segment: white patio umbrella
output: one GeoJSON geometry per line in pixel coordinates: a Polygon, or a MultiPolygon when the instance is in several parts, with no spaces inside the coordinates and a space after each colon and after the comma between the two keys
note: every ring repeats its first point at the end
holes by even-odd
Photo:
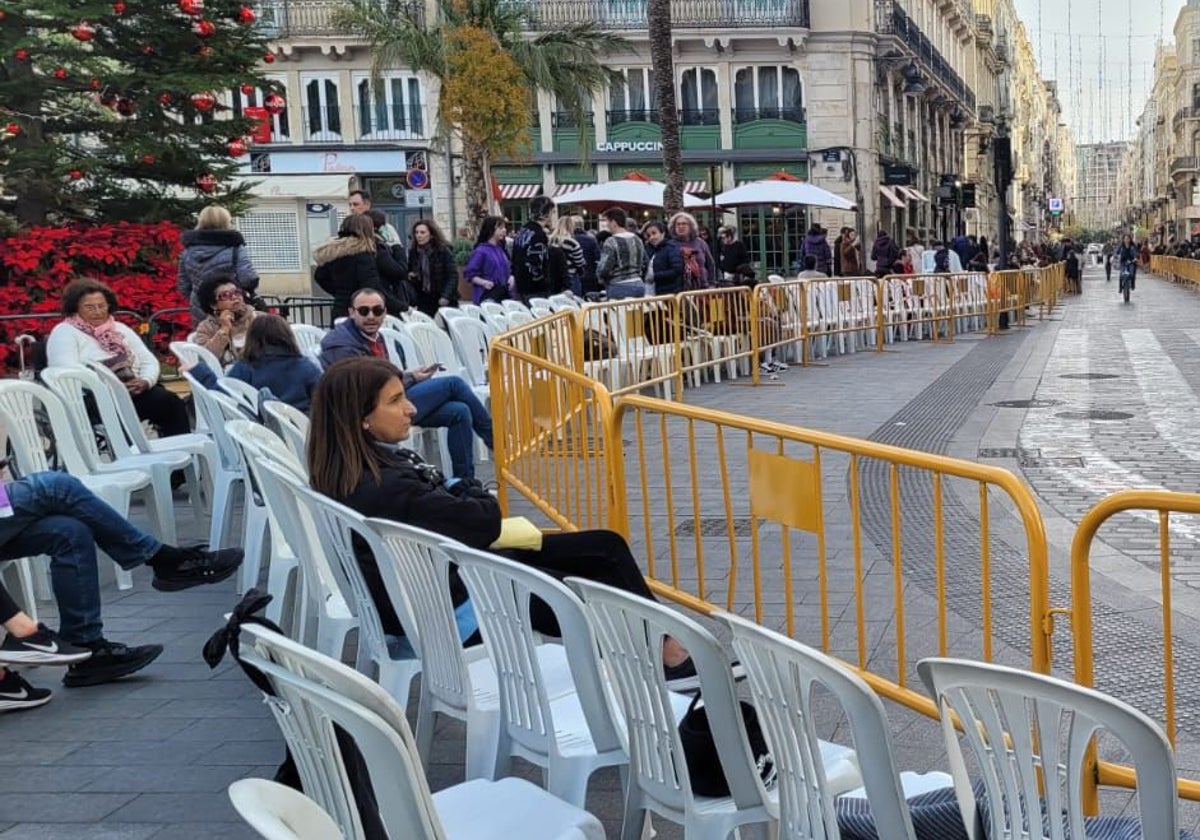
{"type": "Polygon", "coordinates": [[[855,205],[846,199],[810,183],[798,180],[772,177],[764,180],[747,183],[719,194],[715,198],[716,204],[728,207],[745,205],[782,204],[816,206],[851,211],[855,210],[855,205]]]}
{"type": "MultiPolygon", "coordinates": [[[[666,186],[662,182],[637,178],[627,178],[587,186],[564,195],[558,199],[558,203],[575,205],[588,204],[604,204],[610,206],[621,206],[630,205],[659,208],[663,207],[663,194],[666,186]]],[[[689,193],[683,193],[683,203],[685,208],[706,208],[711,204],[689,193]]]]}

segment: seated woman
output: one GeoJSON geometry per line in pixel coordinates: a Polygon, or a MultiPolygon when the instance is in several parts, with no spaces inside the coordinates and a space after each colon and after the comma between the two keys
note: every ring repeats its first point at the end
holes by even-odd
{"type": "Polygon", "coordinates": [[[206,314],[206,318],[197,326],[194,341],[216,355],[224,366],[242,358],[248,329],[258,313],[246,302],[244,290],[236,283],[233,275],[223,273],[211,277],[202,282],[196,291],[197,302],[206,314]]]}
{"type": "MultiPolygon", "coordinates": [[[[312,392],[322,373],[313,361],[302,354],[287,321],[276,315],[259,313],[248,328],[241,360],[235,363],[226,373],[228,377],[241,380],[260,390],[265,389],[275,398],[307,413],[310,406],[312,392]]],[[[200,363],[188,370],[204,387],[217,388],[217,373],[210,370],[207,365],[200,363]]]]}
{"type": "Polygon", "coordinates": [[[150,423],[162,437],[190,432],[190,424],[185,404],[181,399],[158,383],[160,369],[158,361],[135,332],[113,318],[112,313],[118,310],[117,296],[109,287],[93,279],[80,279],[69,284],[64,292],[61,307],[65,319],[51,331],[47,344],[47,363],[52,366],[84,365],[89,362],[101,362],[112,370],[122,381],[131,395],[138,417],[150,423]]]}
{"type": "MultiPolygon", "coordinates": [[[[325,371],[313,394],[308,455],[311,487],[367,516],[390,519],[441,534],[476,549],[487,550],[500,536],[502,515],[498,501],[475,479],[444,480],[438,471],[415,454],[396,445],[408,437],[416,409],[407,398],[400,371],[383,358],[359,357],[338,361],[325,371]]],[[[594,580],[654,599],[624,538],[608,530],[545,534],[541,550],[502,550],[495,552],[561,579],[573,576],[594,580]]],[[[359,552],[359,563],[379,612],[385,634],[404,634],[373,559],[363,546],[359,552]]],[[[669,687],[682,690],[699,686],[694,667],[686,651],[674,640],[667,640],[662,653],[669,687]]],[[[548,635],[558,635],[558,628],[548,607],[535,603],[530,611],[534,628],[548,635]]],[[[465,588],[453,573],[450,586],[456,606],[466,599],[465,588]]]]}

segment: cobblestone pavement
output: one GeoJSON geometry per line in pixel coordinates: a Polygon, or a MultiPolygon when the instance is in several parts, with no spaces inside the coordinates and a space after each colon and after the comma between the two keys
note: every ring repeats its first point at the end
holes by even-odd
{"type": "MultiPolygon", "coordinates": [[[[778,387],[706,386],[687,395],[696,404],[977,460],[982,457],[1022,474],[1038,495],[1050,537],[1053,601],[1069,604],[1067,547],[1078,517],[1106,492],[1128,486],[1196,487],[1200,444],[1196,407],[1200,407],[1199,298],[1187,290],[1145,276],[1127,308],[1099,275],[1088,274],[1083,297],[1069,300],[1050,320],[1000,337],[962,336],[954,344],[901,343],[887,353],[862,352],[782,374],[778,387]],[[1059,414],[1097,410],[1133,415],[1119,420],[1081,420],[1059,414]],[[1012,399],[1057,402],[1030,410],[995,405],[1012,399]]],[[[247,838],[223,791],[237,777],[271,774],[282,755],[282,739],[256,692],[231,663],[210,672],[199,658],[200,646],[236,598],[231,583],[172,595],[153,592],[143,571],[129,593],[105,585],[105,632],[121,642],[163,641],[164,658],[135,678],[93,689],[57,690],[53,704],[31,713],[0,717],[0,736],[21,769],[0,775],[0,840],[247,838]]],[[[1157,715],[1162,701],[1155,522],[1129,515],[1105,528],[1092,555],[1098,683],[1157,715]]],[[[933,495],[927,485],[901,472],[907,661],[897,662],[892,607],[891,527],[887,470],[868,462],[860,466],[869,665],[880,672],[910,674],[917,657],[935,652],[936,609],[928,527],[933,495]]],[[[1176,600],[1182,767],[1200,771],[1194,736],[1200,734],[1193,691],[1200,666],[1194,631],[1200,627],[1200,524],[1183,520],[1173,527],[1174,575],[1183,586],[1176,600]]],[[[991,608],[997,659],[1028,663],[1028,607],[1023,536],[1012,510],[999,497],[992,500],[992,573],[999,582],[991,608]]],[[[856,658],[850,531],[835,522],[829,539],[831,647],[840,655],[856,658]]],[[[978,558],[977,498],[969,488],[947,487],[943,497],[950,581],[969,582],[978,558]]],[[[939,733],[932,723],[887,703],[900,765],[918,770],[944,766],[939,733]]],[[[797,637],[819,641],[821,619],[810,547],[799,545],[794,566],[797,637]]],[[[963,587],[951,601],[946,630],[951,651],[972,650],[981,643],[980,602],[963,587]]],[[[428,771],[434,790],[462,779],[463,729],[448,723],[440,729],[428,771]]],[[[616,773],[600,773],[590,789],[589,806],[615,835],[621,815],[616,773]]],[[[727,584],[729,539],[722,532],[703,537],[711,592],[727,584]]],[[[844,509],[850,487],[848,459],[822,459],[829,510],[844,509]]],[[[777,570],[767,569],[764,620],[778,626],[784,613],[777,570]]],[[[1055,636],[1056,670],[1070,674],[1070,634],[1061,626],[1055,636]]],[[[57,687],[60,669],[29,670],[33,683],[57,687]]],[[[183,536],[199,539],[203,532],[185,508],[179,513],[183,536]]],[[[743,575],[735,588],[734,609],[753,611],[743,575]]],[[[682,441],[668,446],[671,464],[685,460],[682,441]]],[[[838,718],[830,712],[821,731],[838,735],[838,718]]],[[[663,839],[680,836],[671,826],[655,823],[663,839]]],[[[696,575],[683,555],[680,574],[688,581],[696,575]]],[[[1128,798],[1115,793],[1107,802],[1120,809],[1128,798]]],[[[1184,825],[1195,826],[1198,816],[1188,808],[1184,825]]],[[[53,624],[52,604],[43,604],[44,617],[53,624]]]]}

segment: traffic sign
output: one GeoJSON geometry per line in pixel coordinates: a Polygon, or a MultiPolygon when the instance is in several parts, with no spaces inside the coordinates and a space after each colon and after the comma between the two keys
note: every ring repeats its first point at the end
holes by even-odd
{"type": "Polygon", "coordinates": [[[1051,213],[1063,213],[1064,205],[1063,199],[1052,197],[1048,199],[1048,208],[1051,213]]]}

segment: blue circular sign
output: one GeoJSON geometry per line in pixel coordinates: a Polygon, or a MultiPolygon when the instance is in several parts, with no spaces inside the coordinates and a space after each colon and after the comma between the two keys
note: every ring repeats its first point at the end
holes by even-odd
{"type": "Polygon", "coordinates": [[[408,171],[406,179],[409,189],[420,190],[428,188],[429,184],[429,177],[426,171],[421,169],[413,169],[408,171]]]}

